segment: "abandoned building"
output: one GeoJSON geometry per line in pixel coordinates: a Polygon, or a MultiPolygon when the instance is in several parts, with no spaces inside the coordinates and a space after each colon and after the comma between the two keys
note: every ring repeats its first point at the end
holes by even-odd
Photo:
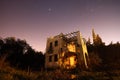
{"type": "Polygon", "coordinates": [[[67,33],[69,34],[64,34],[62,33],[58,35],[53,37],[49,37],[47,40],[46,48],[45,59],[45,68],[61,68],[72,69],[77,67],[78,66],[82,68],[88,68],[88,54],[85,40],[86,39],[82,38],[82,36],[78,30],[77,32],[67,33]]]}

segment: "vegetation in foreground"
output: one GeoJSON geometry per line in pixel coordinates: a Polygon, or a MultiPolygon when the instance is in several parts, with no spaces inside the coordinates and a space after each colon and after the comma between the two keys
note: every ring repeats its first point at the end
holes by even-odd
{"type": "Polygon", "coordinates": [[[17,70],[19,69],[12,68],[6,64],[5,64],[1,66],[0,67],[0,80],[120,80],[120,70],[103,71],[83,71],[77,70],[77,72],[73,72],[75,73],[68,71],[59,70],[47,71],[39,71],[35,72],[29,71],[17,70]]]}

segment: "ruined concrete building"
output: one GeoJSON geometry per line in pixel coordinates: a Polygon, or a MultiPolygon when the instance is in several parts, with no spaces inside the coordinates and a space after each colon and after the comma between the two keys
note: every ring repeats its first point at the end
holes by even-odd
{"type": "Polygon", "coordinates": [[[45,68],[61,68],[72,69],[78,67],[84,68],[88,68],[88,54],[86,45],[85,40],[86,39],[83,39],[79,31],[75,32],[69,33],[68,34],[64,34],[62,33],[58,35],[53,37],[49,37],[47,40],[46,50],[45,57],[45,68]]]}

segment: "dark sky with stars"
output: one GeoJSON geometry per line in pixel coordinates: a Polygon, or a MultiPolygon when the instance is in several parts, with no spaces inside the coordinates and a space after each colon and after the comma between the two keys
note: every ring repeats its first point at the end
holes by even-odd
{"type": "Polygon", "coordinates": [[[45,52],[45,49],[47,37],[53,36],[57,35],[62,32],[62,33],[66,33],[70,32],[77,31],[79,30],[82,34],[84,38],[88,39],[89,36],[92,40],[91,36],[92,37],[91,31],[93,27],[94,28],[96,33],[98,33],[102,39],[106,44],[109,44],[112,40],[115,44],[118,41],[120,41],[120,0],[0,0],[0,37],[4,38],[13,36],[17,38],[24,39],[29,43],[32,48],[38,51],[42,51],[45,52]]]}

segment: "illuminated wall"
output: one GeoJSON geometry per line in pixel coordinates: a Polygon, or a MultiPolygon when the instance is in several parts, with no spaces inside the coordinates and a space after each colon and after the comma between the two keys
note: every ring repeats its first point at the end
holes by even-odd
{"type": "Polygon", "coordinates": [[[87,54],[87,56],[88,56],[86,44],[82,38],[82,36],[81,36],[79,31],[77,32],[76,32],[68,34],[64,35],[66,34],[62,34],[62,33],[56,36],[48,38],[47,41],[46,49],[45,58],[45,68],[65,68],[69,69],[71,68],[75,68],[77,63],[78,63],[84,67],[88,68],[88,67],[85,54],[87,54]]]}

